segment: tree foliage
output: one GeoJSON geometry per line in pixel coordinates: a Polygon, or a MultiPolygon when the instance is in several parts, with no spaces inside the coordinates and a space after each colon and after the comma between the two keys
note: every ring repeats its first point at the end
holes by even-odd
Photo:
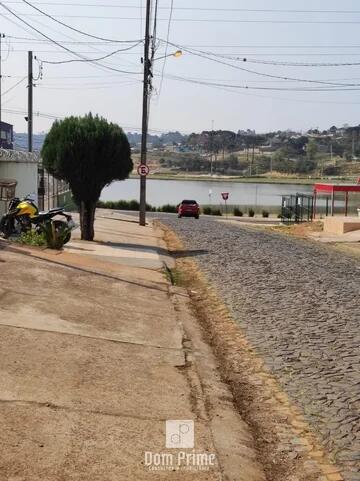
{"type": "Polygon", "coordinates": [[[104,118],[90,114],[83,117],[69,117],[59,121],[55,121],[45,139],[41,153],[45,168],[58,179],[66,180],[69,184],[74,197],[80,208],[80,215],[82,235],[82,239],[93,240],[94,234],[93,223],[96,204],[104,187],[115,180],[125,180],[133,169],[130,147],[127,137],[121,128],[116,124],[107,122],[104,118]]]}

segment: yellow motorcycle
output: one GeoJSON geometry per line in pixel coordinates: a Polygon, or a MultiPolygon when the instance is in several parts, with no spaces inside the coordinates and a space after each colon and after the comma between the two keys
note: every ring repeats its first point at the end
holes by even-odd
{"type": "Polygon", "coordinates": [[[34,225],[36,233],[44,233],[49,247],[56,248],[60,248],[71,239],[71,232],[76,226],[71,215],[65,213],[63,208],[54,208],[44,212],[39,212],[38,208],[34,202],[29,196],[23,199],[13,198],[9,203],[8,210],[3,216],[0,221],[0,231],[5,239],[13,235],[19,235],[30,231],[34,225]],[[65,220],[52,219],[56,216],[63,216],[65,220]]]}

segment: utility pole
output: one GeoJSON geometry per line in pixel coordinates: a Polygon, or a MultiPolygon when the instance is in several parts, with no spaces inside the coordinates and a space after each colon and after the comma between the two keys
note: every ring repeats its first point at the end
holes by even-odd
{"type": "Polygon", "coordinates": [[[28,151],[32,153],[33,147],[33,91],[33,52],[28,50],[28,115],[27,119],[28,123],[28,151]]]}
{"type": "Polygon", "coordinates": [[[5,34],[1,33],[0,34],[0,148],[2,145],[1,132],[2,112],[2,39],[5,38],[5,34]]]}
{"type": "Polygon", "coordinates": [[[212,120],[211,140],[211,152],[210,169],[210,176],[214,175],[213,174],[213,169],[214,151],[214,120],[212,120]]]}
{"type": "Polygon", "coordinates": [[[352,130],[352,160],[354,160],[355,156],[355,132],[356,131],[352,130]]]}
{"type": "MultiPolygon", "coordinates": [[[[146,165],[147,161],[147,146],[148,124],[149,91],[151,71],[151,63],[149,58],[150,36],[150,20],[151,0],[146,0],[146,10],[145,31],[144,54],[143,62],[144,66],[143,89],[142,127],[141,156],[140,165],[146,165]]],[[[139,223],[142,227],[146,225],[146,175],[140,175],[140,200],[139,223]]]]}

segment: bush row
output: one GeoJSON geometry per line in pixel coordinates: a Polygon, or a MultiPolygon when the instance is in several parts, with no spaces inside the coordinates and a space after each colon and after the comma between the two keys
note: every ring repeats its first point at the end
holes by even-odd
{"type": "MultiPolygon", "coordinates": [[[[126,200],[121,200],[117,201],[98,201],[97,207],[102,208],[109,209],[122,210],[139,211],[139,202],[136,200],[124,201],[126,200]]],[[[156,207],[146,204],[146,210],[150,212],[158,212],[177,213],[177,206],[170,204],[166,204],[160,207],[156,207]]],[[[203,214],[207,215],[222,216],[221,209],[207,206],[203,208],[203,214]]],[[[235,207],[233,210],[233,215],[241,218],[244,214],[239,208],[235,207]]],[[[250,217],[255,217],[255,212],[251,207],[246,214],[250,217]]],[[[269,217],[269,212],[263,209],[262,213],[262,217],[266,218],[269,217]]]]}
{"type": "MultiPolygon", "coordinates": [[[[97,201],[97,207],[99,208],[120,210],[139,211],[139,202],[136,200],[124,201],[126,200],[121,200],[117,201],[97,201]]],[[[169,204],[166,204],[162,206],[157,208],[146,203],[146,210],[149,212],[160,212],[177,213],[177,206],[169,204]]]]}

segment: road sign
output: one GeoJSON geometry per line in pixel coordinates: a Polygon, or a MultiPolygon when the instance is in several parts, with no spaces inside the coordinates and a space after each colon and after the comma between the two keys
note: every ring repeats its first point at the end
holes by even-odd
{"type": "Polygon", "coordinates": [[[143,176],[147,176],[149,173],[149,167],[145,164],[140,164],[137,169],[138,175],[143,176]]]}
{"type": "Polygon", "coordinates": [[[229,196],[229,193],[227,192],[223,192],[221,193],[223,200],[227,201],[225,200],[228,200],[229,196]]]}

